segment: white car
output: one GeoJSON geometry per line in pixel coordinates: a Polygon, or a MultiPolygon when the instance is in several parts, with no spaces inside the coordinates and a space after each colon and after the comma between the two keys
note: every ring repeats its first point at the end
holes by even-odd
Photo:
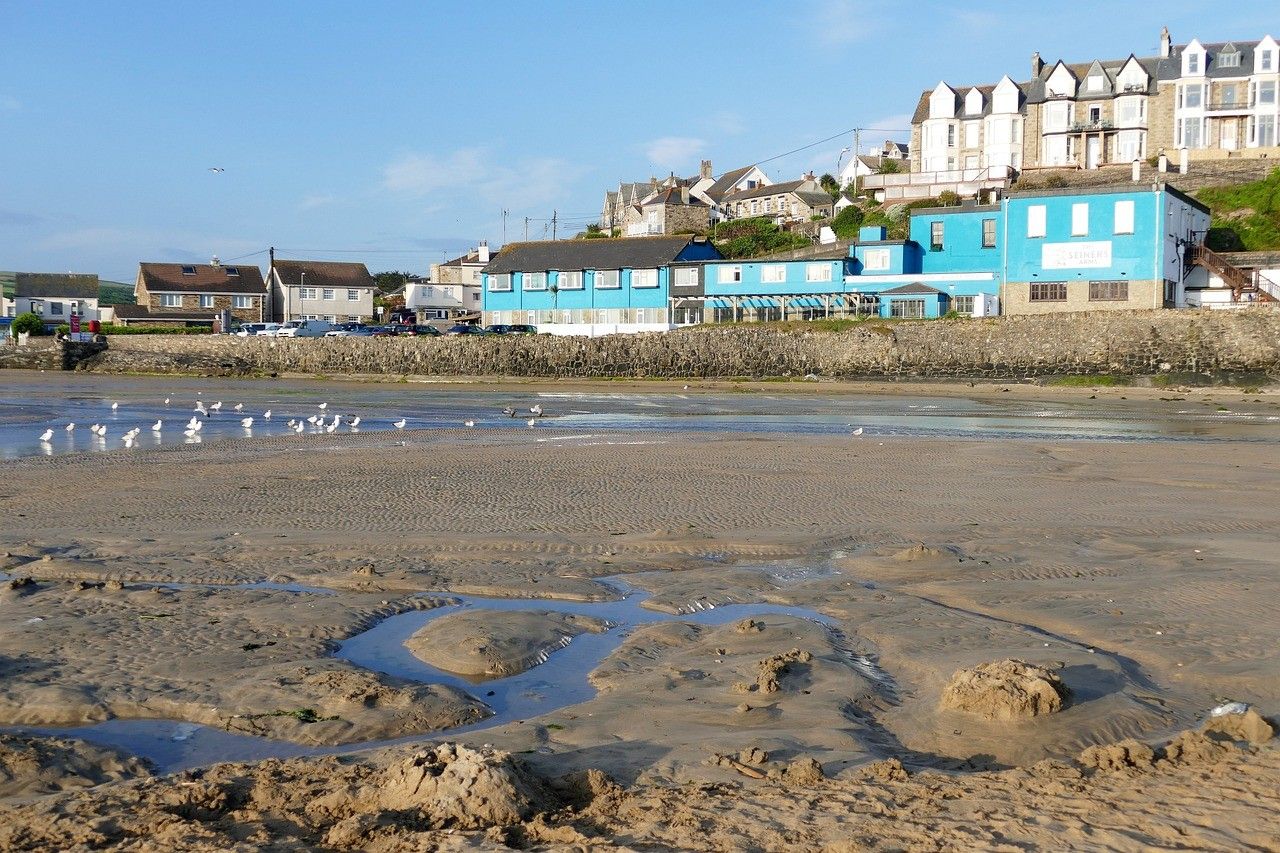
{"type": "Polygon", "coordinates": [[[240,337],[261,336],[274,336],[280,325],[276,323],[249,323],[241,326],[234,334],[240,337]]]}
{"type": "Polygon", "coordinates": [[[332,324],[326,321],[316,320],[289,320],[282,324],[273,334],[277,337],[322,337],[333,328],[332,324]]]}

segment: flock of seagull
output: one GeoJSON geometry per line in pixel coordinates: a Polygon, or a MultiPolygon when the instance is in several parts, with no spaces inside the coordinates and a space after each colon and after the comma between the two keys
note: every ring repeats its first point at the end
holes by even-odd
{"type": "MultiPolygon", "coordinates": [[[[328,402],[317,405],[318,413],[304,418],[290,418],[285,426],[294,433],[302,433],[310,426],[315,432],[335,433],[344,423],[351,432],[358,432],[362,420],[360,416],[346,416],[335,413],[329,421],[328,402]]],[[[188,439],[198,440],[206,419],[219,415],[223,407],[222,400],[207,404],[197,398],[191,418],[182,426],[183,435],[188,439]]],[[[124,448],[132,448],[142,432],[142,427],[134,427],[120,436],[124,448]]],[[[540,404],[536,404],[527,410],[531,415],[526,424],[534,428],[545,412],[540,404]]],[[[106,424],[94,423],[87,428],[94,435],[105,442],[108,428],[106,424]]],[[[251,432],[256,417],[247,414],[238,421],[245,432],[251,432]]],[[[42,445],[48,445],[55,433],[53,428],[47,428],[37,437],[42,445]]],[[[158,419],[149,429],[158,439],[164,429],[164,419],[158,419]]],[[[396,430],[404,430],[409,419],[402,417],[391,424],[396,430]]],[[[503,414],[513,418],[521,414],[515,407],[509,406],[503,409],[503,414]]],[[[261,416],[263,421],[271,421],[272,409],[266,409],[261,416]]],[[[76,422],[68,422],[63,429],[69,434],[75,430],[76,422]]],[[[241,402],[231,407],[235,413],[243,413],[245,406],[241,402]]],[[[474,428],[477,423],[470,419],[463,422],[465,428],[474,428]]],[[[120,403],[114,401],[111,406],[113,415],[118,412],[120,403]]],[[[163,402],[166,407],[171,406],[171,398],[166,397],[163,402]]]]}

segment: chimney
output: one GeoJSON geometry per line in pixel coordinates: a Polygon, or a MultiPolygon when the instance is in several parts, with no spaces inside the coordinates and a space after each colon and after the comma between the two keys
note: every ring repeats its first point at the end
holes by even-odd
{"type": "Polygon", "coordinates": [[[700,170],[700,179],[707,180],[712,180],[713,176],[712,161],[708,159],[701,161],[700,170]]]}
{"type": "Polygon", "coordinates": [[[656,190],[658,186],[658,181],[656,177],[651,175],[650,186],[651,190],[656,190]]]}
{"type": "Polygon", "coordinates": [[[220,260],[219,260],[218,256],[214,255],[211,260],[211,265],[216,268],[221,266],[220,260]]]}
{"type": "Polygon", "coordinates": [[[1162,27],[1160,38],[1160,56],[1166,58],[1171,57],[1171,37],[1167,26],[1162,27]]]}
{"type": "Polygon", "coordinates": [[[490,260],[490,251],[486,241],[481,241],[477,250],[477,262],[483,264],[488,264],[490,260]]]}
{"type": "Polygon", "coordinates": [[[681,186],[681,203],[685,205],[689,205],[689,190],[687,186],[681,186]]]}
{"type": "Polygon", "coordinates": [[[1037,78],[1043,69],[1044,63],[1040,55],[1038,52],[1033,52],[1031,60],[1031,73],[1033,78],[1037,78]]]}

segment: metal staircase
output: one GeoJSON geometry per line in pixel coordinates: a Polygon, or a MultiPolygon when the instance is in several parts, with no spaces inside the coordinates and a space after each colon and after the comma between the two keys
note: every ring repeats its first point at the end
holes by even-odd
{"type": "Polygon", "coordinates": [[[1232,290],[1232,303],[1265,302],[1280,302],[1280,285],[1263,276],[1259,273],[1249,273],[1236,267],[1221,255],[1201,245],[1195,248],[1192,261],[1218,277],[1232,290]]]}

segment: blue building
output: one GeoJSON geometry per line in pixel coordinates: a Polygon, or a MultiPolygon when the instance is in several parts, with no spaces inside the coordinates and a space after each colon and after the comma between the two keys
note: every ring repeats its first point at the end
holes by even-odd
{"type": "Polygon", "coordinates": [[[553,334],[596,335],[620,332],[665,331],[677,325],[701,322],[701,270],[697,262],[722,257],[707,238],[688,235],[531,242],[509,244],[481,272],[484,323],[526,323],[553,334]]]}

